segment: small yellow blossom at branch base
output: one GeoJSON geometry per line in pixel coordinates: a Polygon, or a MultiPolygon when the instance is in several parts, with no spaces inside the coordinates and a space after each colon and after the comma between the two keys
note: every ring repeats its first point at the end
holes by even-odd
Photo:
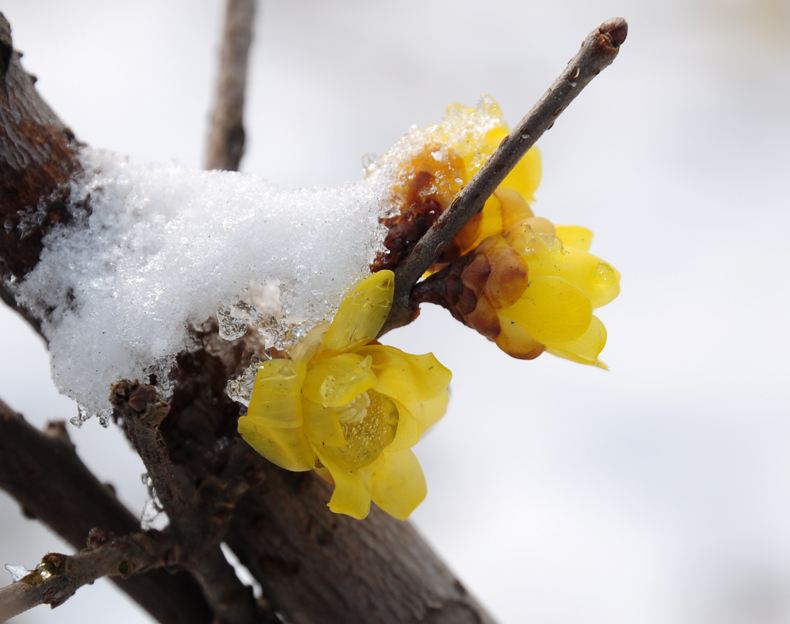
{"type": "Polygon", "coordinates": [[[265,361],[258,371],[247,415],[239,419],[239,433],[255,450],[280,467],[294,471],[315,470],[336,485],[329,504],[331,511],[362,519],[368,515],[371,500],[389,514],[404,521],[426,496],[426,483],[419,463],[411,448],[425,431],[444,415],[448,401],[447,388],[452,375],[432,354],[414,355],[374,342],[391,308],[395,278],[391,271],[379,271],[362,282],[341,305],[331,324],[325,323],[313,329],[292,350],[290,358],[265,361]]]}

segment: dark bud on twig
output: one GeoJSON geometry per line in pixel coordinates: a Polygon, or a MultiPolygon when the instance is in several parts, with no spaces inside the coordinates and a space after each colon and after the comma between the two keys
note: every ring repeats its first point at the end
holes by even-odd
{"type": "Polygon", "coordinates": [[[624,18],[617,17],[606,21],[599,28],[599,33],[609,38],[611,42],[612,47],[617,48],[626,40],[628,32],[628,24],[624,18]]]}

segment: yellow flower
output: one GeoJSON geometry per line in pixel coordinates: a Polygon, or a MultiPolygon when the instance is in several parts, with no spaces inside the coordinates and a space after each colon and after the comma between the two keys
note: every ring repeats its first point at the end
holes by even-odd
{"type": "MultiPolygon", "coordinates": [[[[449,106],[442,122],[422,129],[414,129],[370,168],[371,172],[387,163],[394,163],[396,172],[390,200],[389,216],[380,220],[390,230],[384,243],[385,249],[373,263],[374,270],[395,268],[405,259],[411,249],[492,154],[509,132],[500,108],[490,96],[484,96],[477,109],[454,104],[449,106]]],[[[541,177],[541,158],[537,148],[533,147],[507,176],[485,204],[483,210],[471,220],[445,250],[430,272],[434,272],[473,249],[490,235],[501,233],[517,222],[534,216],[527,202],[532,202],[541,177]]]]}
{"type": "Polygon", "coordinates": [[[598,358],[606,342],[606,329],[592,311],[611,302],[619,293],[620,274],[611,265],[588,252],[592,236],[591,230],[578,226],[554,226],[548,219],[531,217],[516,223],[503,233],[490,236],[468,253],[416,286],[414,294],[418,301],[434,303],[446,307],[456,318],[496,343],[506,353],[520,359],[534,359],[545,351],[576,362],[607,368],[598,358]]]}
{"type": "Polygon", "coordinates": [[[592,311],[607,304],[617,297],[620,291],[620,273],[607,262],[588,252],[593,234],[589,229],[578,226],[555,226],[545,218],[533,218],[520,222],[505,232],[505,237],[527,266],[528,283],[518,300],[512,305],[498,310],[501,331],[496,340],[497,345],[508,353],[515,354],[533,352],[540,347],[555,355],[577,362],[607,368],[597,357],[605,346],[607,335],[603,324],[592,311]]]}
{"type": "Polygon", "coordinates": [[[238,429],[242,437],[266,458],[284,469],[295,471],[315,470],[336,485],[329,504],[330,510],[362,519],[368,515],[371,500],[389,514],[404,521],[424,498],[427,486],[419,463],[411,448],[425,431],[443,416],[448,402],[447,388],[452,374],[430,354],[415,356],[374,341],[392,305],[394,278],[392,271],[379,271],[359,284],[342,304],[330,326],[327,322],[315,328],[291,350],[290,358],[265,361],[258,371],[247,415],[239,419],[238,429]]]}
{"type": "MultiPolygon", "coordinates": [[[[521,220],[534,217],[529,202],[535,201],[534,194],[540,183],[542,168],[540,152],[536,147],[532,147],[510,172],[486,202],[481,212],[471,219],[455,239],[449,253],[461,256],[475,248],[488,237],[503,232],[521,220]]],[[[459,153],[465,165],[461,178],[463,187],[467,184],[509,134],[508,125],[502,119],[502,110],[490,96],[484,96],[479,110],[456,104],[449,106],[445,119],[469,119],[483,111],[495,121],[495,125],[478,140],[452,143],[451,149],[459,153]]]]}

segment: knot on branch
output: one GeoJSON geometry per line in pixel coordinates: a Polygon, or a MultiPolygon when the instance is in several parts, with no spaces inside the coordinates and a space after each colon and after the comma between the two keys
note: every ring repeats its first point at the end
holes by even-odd
{"type": "Polygon", "coordinates": [[[156,430],[170,411],[170,405],[160,398],[157,390],[153,385],[141,384],[136,380],[120,380],[113,385],[109,399],[112,405],[119,411],[122,416],[135,418],[142,426],[149,430],[156,430]]]}

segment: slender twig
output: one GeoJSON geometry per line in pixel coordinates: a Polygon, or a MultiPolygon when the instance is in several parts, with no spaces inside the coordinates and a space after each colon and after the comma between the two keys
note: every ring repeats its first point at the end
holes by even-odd
{"type": "Polygon", "coordinates": [[[211,120],[206,168],[237,171],[244,150],[245,136],[243,125],[243,116],[249,51],[252,40],[252,28],[255,14],[256,0],[227,0],[215,104],[211,120]]]}
{"type": "Polygon", "coordinates": [[[178,565],[183,554],[178,547],[167,538],[166,534],[155,532],[145,532],[126,536],[72,556],[54,553],[47,554],[36,568],[17,582],[0,589],[0,623],[40,604],[49,604],[54,608],[67,600],[82,586],[92,583],[99,578],[109,576],[128,576],[164,566],[172,567],[178,565]]]}
{"type": "MultiPolygon", "coordinates": [[[[106,534],[125,535],[139,531],[139,519],[123,506],[108,486],[100,482],[81,461],[69,439],[63,423],[51,423],[45,434],[32,426],[0,400],[0,486],[19,502],[26,515],[36,518],[47,525],[77,550],[84,549],[89,532],[97,526],[106,534]]],[[[196,582],[185,574],[172,575],[160,570],[154,570],[147,574],[112,579],[155,618],[161,622],[208,623],[213,618],[196,582]]]]}
{"type": "Polygon", "coordinates": [[[614,18],[607,21],[587,36],[578,53],[568,64],[566,68],[528,113],[502,142],[498,148],[449,207],[415,246],[408,257],[395,272],[395,292],[393,306],[386,322],[379,335],[412,321],[416,313],[417,303],[411,298],[411,289],[472,217],[479,213],[488,198],[528,150],[554,123],[556,119],[592,79],[613,62],[627,34],[627,22],[622,18],[614,18]]]}

